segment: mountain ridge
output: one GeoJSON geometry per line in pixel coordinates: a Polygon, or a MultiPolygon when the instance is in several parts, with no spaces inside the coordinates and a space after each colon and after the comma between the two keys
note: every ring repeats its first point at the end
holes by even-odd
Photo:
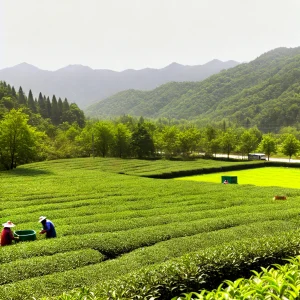
{"type": "Polygon", "coordinates": [[[139,117],[140,116],[152,118],[168,118],[192,120],[197,120],[208,123],[214,121],[221,121],[225,119],[235,122],[243,126],[256,125],[267,132],[268,128],[279,128],[283,126],[291,126],[300,121],[300,47],[295,48],[278,48],[263,54],[254,60],[220,72],[200,82],[186,82],[180,83],[174,82],[168,83],[150,91],[143,92],[131,90],[121,92],[86,108],[85,112],[88,116],[100,118],[109,117],[114,117],[126,114],[139,117]]]}
{"type": "Polygon", "coordinates": [[[224,69],[230,68],[240,64],[234,61],[225,62],[219,61],[211,66],[206,64],[194,66],[186,66],[176,63],[172,63],[165,67],[160,69],[145,68],[139,70],[129,69],[121,71],[116,71],[104,69],[93,69],[89,67],[78,64],[67,66],[54,71],[43,70],[27,63],[23,63],[7,68],[0,70],[0,80],[5,81],[17,89],[21,85],[26,94],[31,89],[35,98],[39,92],[50,96],[54,94],[62,99],[66,98],[75,103],[82,108],[86,107],[97,101],[101,100],[121,91],[129,89],[150,90],[158,86],[171,81],[200,81],[224,69]]]}

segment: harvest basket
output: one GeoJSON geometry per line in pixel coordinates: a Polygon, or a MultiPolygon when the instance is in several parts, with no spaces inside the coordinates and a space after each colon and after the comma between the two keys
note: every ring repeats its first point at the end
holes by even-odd
{"type": "Polygon", "coordinates": [[[33,230],[18,230],[14,232],[14,236],[17,237],[19,237],[19,241],[31,241],[36,240],[36,232],[33,230]]]}

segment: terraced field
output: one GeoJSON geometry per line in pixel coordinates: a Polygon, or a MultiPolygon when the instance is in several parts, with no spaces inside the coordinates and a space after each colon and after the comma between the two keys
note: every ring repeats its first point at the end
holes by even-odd
{"type": "Polygon", "coordinates": [[[156,267],[175,258],[197,251],[204,250],[234,242],[277,235],[298,229],[300,222],[300,190],[281,187],[260,187],[248,185],[224,185],[215,183],[156,179],[136,176],[169,171],[174,172],[190,168],[219,167],[227,163],[201,160],[191,165],[187,162],[155,162],[149,161],[88,158],[84,159],[63,160],[26,165],[10,172],[0,172],[0,221],[4,222],[10,220],[17,224],[16,230],[29,229],[40,231],[39,215],[45,215],[55,223],[58,237],[47,241],[44,236],[38,235],[37,241],[17,244],[0,248],[0,299],[29,299],[57,295],[83,285],[100,290],[101,284],[146,268],[156,267]],[[276,194],[286,194],[289,200],[274,202],[271,197],[276,194]]]}

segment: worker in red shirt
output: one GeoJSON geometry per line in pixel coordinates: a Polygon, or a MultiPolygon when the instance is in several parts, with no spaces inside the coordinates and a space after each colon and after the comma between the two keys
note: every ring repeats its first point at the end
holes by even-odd
{"type": "Polygon", "coordinates": [[[16,240],[19,238],[14,236],[11,230],[12,227],[15,227],[15,223],[14,225],[11,221],[7,221],[7,222],[1,225],[4,227],[1,233],[1,246],[10,245],[12,244],[12,240],[16,240]]]}

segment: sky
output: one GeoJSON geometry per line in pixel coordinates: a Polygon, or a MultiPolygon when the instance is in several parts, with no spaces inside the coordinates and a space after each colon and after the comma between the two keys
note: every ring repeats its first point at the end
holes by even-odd
{"type": "Polygon", "coordinates": [[[247,62],[270,50],[280,47],[300,47],[300,0],[294,0],[0,0],[0,69],[26,62],[44,70],[56,70],[71,64],[80,64],[96,69],[106,69],[121,71],[127,69],[162,68],[174,62],[186,65],[202,65],[213,59],[247,62]]]}

